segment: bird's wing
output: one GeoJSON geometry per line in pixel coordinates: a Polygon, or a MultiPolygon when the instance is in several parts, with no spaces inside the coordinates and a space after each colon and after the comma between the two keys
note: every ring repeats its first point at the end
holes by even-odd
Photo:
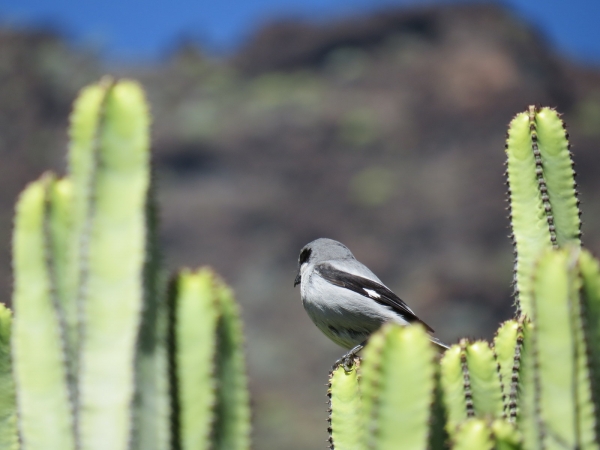
{"type": "Polygon", "coordinates": [[[322,263],[315,266],[315,269],[323,279],[332,284],[338,286],[348,289],[365,297],[373,300],[382,305],[390,307],[408,322],[417,322],[422,324],[428,331],[433,333],[433,329],[415,315],[408,305],[389,289],[382,284],[367,278],[338,269],[329,263],[322,263]]]}

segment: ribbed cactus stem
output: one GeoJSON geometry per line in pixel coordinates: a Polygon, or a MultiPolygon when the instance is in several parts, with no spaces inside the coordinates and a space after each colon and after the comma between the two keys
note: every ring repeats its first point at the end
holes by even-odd
{"type": "Polygon", "coordinates": [[[54,180],[50,177],[46,177],[28,186],[21,196],[17,206],[13,247],[13,265],[15,276],[13,303],[15,314],[12,343],[19,415],[19,426],[24,448],[32,450],[66,450],[75,448],[72,411],[67,384],[67,371],[64,338],[54,300],[56,289],[48,266],[50,246],[47,241],[49,186],[54,180]]]}
{"type": "Polygon", "coordinates": [[[516,116],[510,124],[506,146],[510,204],[513,243],[516,257],[514,271],[515,291],[520,312],[526,315],[531,315],[531,280],[536,259],[544,249],[557,248],[571,242],[579,244],[580,230],[580,219],[571,159],[564,125],[554,110],[547,108],[537,109],[532,106],[527,111],[516,116]]]}
{"type": "Polygon", "coordinates": [[[363,422],[364,418],[362,406],[358,372],[360,363],[358,359],[348,373],[341,365],[330,373],[328,392],[329,406],[329,439],[330,449],[345,449],[356,448],[357,444],[363,440],[364,426],[363,422]]]}
{"type": "Polygon", "coordinates": [[[87,450],[100,449],[123,450],[129,448],[132,437],[136,347],[144,297],[143,283],[146,237],[146,201],[149,184],[149,127],[147,107],[141,87],[133,82],[121,81],[106,89],[100,116],[93,122],[97,127],[97,153],[88,157],[95,166],[90,174],[91,200],[86,212],[88,218],[81,242],[88,243],[80,253],[82,271],[79,277],[81,327],[79,353],[79,437],[82,447],[87,450]]]}
{"type": "Polygon", "coordinates": [[[217,330],[216,378],[219,382],[217,386],[215,416],[212,438],[212,448],[216,450],[247,450],[250,446],[250,413],[248,384],[245,365],[244,348],[244,340],[239,309],[234,299],[233,292],[218,278],[216,284],[216,297],[220,311],[220,317],[217,330]]]}
{"type": "Polygon", "coordinates": [[[513,412],[516,417],[516,384],[518,383],[518,377],[520,353],[517,358],[516,352],[519,324],[516,320],[510,320],[503,323],[498,330],[494,339],[494,356],[498,365],[498,371],[501,382],[504,418],[514,421],[513,412]]]}
{"type": "Polygon", "coordinates": [[[11,353],[11,339],[12,317],[11,311],[4,305],[0,303],[0,450],[17,450],[19,447],[19,442],[17,426],[17,414],[15,392],[15,386],[12,374],[11,353]]]}
{"type": "Polygon", "coordinates": [[[444,404],[447,416],[447,421],[446,430],[451,435],[468,416],[466,405],[467,401],[465,393],[466,392],[464,380],[463,365],[461,358],[462,351],[460,345],[453,345],[444,354],[440,363],[440,383],[442,387],[444,404]]]}
{"type": "Polygon", "coordinates": [[[215,293],[215,282],[214,275],[210,270],[204,269],[197,272],[183,271],[172,281],[169,291],[171,312],[170,322],[172,391],[173,401],[172,412],[173,416],[172,449],[210,449],[210,439],[213,422],[212,415],[216,400],[215,360],[217,343],[216,334],[219,312],[219,307],[215,293]]]}
{"type": "Polygon", "coordinates": [[[435,388],[435,375],[434,360],[436,353],[424,329],[418,326],[402,327],[390,324],[383,327],[375,340],[374,347],[366,349],[363,364],[364,368],[363,377],[365,404],[369,406],[366,410],[367,448],[384,450],[402,448],[425,448],[428,442],[435,388]]]}
{"type": "Polygon", "coordinates": [[[556,252],[549,252],[541,258],[535,273],[532,298],[533,304],[534,338],[534,392],[540,419],[542,425],[538,431],[542,446],[550,448],[566,446],[571,448],[596,449],[595,436],[596,426],[592,401],[590,374],[587,366],[585,344],[583,337],[583,325],[581,321],[579,291],[582,284],[577,271],[577,259],[580,252],[578,248],[556,252]]]}
{"type": "Polygon", "coordinates": [[[475,416],[491,419],[502,417],[504,407],[502,399],[502,390],[496,361],[494,358],[493,352],[488,343],[484,341],[477,341],[467,345],[465,351],[468,368],[475,416]]]}
{"type": "Polygon", "coordinates": [[[598,261],[591,256],[588,251],[582,251],[578,260],[580,274],[582,283],[580,295],[581,299],[581,315],[584,328],[584,336],[586,340],[586,347],[588,354],[588,361],[591,377],[592,397],[594,406],[596,427],[596,436],[600,436],[600,345],[597,344],[600,342],[600,269],[598,261]]]}

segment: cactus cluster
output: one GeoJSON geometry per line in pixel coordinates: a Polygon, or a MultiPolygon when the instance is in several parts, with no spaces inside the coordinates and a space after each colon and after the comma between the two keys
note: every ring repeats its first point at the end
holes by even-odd
{"type": "Polygon", "coordinates": [[[185,270],[175,276],[169,287],[165,282],[156,241],[156,208],[153,197],[149,149],[149,114],[142,89],[134,81],[115,81],[108,78],[83,90],[75,104],[71,120],[68,176],[61,179],[50,173],[28,186],[18,200],[13,245],[14,285],[12,334],[10,311],[0,307],[0,449],[205,449],[249,449],[249,403],[243,359],[241,323],[231,291],[209,269],[185,270]]]}
{"type": "Polygon", "coordinates": [[[345,449],[515,449],[532,450],[555,449],[599,449],[600,444],[600,270],[598,262],[581,246],[581,221],[572,160],[564,124],[554,109],[532,107],[511,121],[506,145],[510,214],[515,255],[514,278],[516,309],[515,319],[501,324],[492,343],[463,339],[437,358],[423,328],[414,326],[403,328],[389,324],[370,338],[362,360],[348,372],[339,366],[330,376],[330,448],[345,449]]]}
{"type": "MultiPolygon", "coordinates": [[[[180,271],[168,284],[161,269],[149,151],[149,117],[143,92],[135,82],[106,79],[83,90],[75,105],[71,126],[68,176],[61,178],[49,173],[26,187],[17,204],[13,247],[14,285],[14,320],[11,311],[0,304],[0,449],[88,450],[249,449],[250,415],[239,312],[230,289],[208,268],[180,271]]],[[[440,356],[421,326],[400,327],[389,323],[371,337],[362,357],[350,368],[339,366],[329,375],[329,446],[338,450],[388,449],[527,450],[562,449],[600,449],[600,265],[581,245],[579,205],[567,133],[555,110],[531,107],[511,122],[507,142],[507,173],[515,258],[514,276],[516,317],[501,325],[492,343],[463,339],[440,356]]]]}

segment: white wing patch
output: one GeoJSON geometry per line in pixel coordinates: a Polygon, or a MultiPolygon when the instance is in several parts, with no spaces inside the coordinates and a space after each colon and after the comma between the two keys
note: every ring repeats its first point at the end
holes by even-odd
{"type": "Polygon", "coordinates": [[[362,289],[372,298],[380,298],[381,296],[380,294],[370,289],[364,288],[362,289]]]}

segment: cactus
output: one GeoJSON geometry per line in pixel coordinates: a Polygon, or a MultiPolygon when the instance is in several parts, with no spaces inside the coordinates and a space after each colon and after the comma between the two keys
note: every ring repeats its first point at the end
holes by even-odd
{"type": "Polygon", "coordinates": [[[67,383],[66,351],[61,321],[55,307],[57,303],[54,299],[56,290],[49,266],[46,218],[48,202],[49,185],[55,182],[54,177],[47,176],[28,186],[19,199],[15,224],[13,264],[15,275],[13,302],[15,316],[12,342],[14,358],[14,371],[18,404],[19,427],[24,447],[34,449],[75,449],[73,406],[67,383]]]}
{"type": "Polygon", "coordinates": [[[459,428],[454,436],[454,440],[452,448],[455,450],[518,450],[522,449],[520,436],[515,428],[510,424],[502,420],[497,420],[491,423],[491,424],[481,419],[472,418],[464,422],[459,428]]]}
{"type": "Polygon", "coordinates": [[[519,333],[522,327],[522,323],[514,320],[510,320],[503,323],[498,330],[493,341],[494,356],[497,362],[501,385],[503,404],[503,417],[514,423],[516,416],[516,402],[519,377],[520,347],[523,341],[519,339],[519,333]]]}
{"type": "Polygon", "coordinates": [[[397,449],[399,441],[407,448],[425,448],[428,442],[435,394],[435,367],[433,363],[436,353],[427,336],[425,330],[418,326],[404,328],[390,324],[384,328],[366,348],[363,366],[363,392],[365,429],[370,432],[362,436],[366,448],[387,449],[397,449]]]}
{"type": "Polygon", "coordinates": [[[531,105],[528,111],[517,115],[510,124],[506,145],[507,161],[507,172],[511,215],[512,235],[516,258],[514,272],[515,292],[519,311],[527,316],[531,315],[530,285],[535,261],[544,249],[557,248],[569,243],[580,244],[581,228],[579,204],[567,137],[564,125],[555,111],[549,108],[537,109],[531,105]]]}
{"type": "MultiPolygon", "coordinates": [[[[394,336],[387,328],[373,335],[364,352],[364,360],[358,368],[358,386],[345,392],[343,404],[331,401],[334,444],[358,434],[357,430],[348,430],[349,422],[336,426],[336,409],[362,403],[362,418],[353,418],[353,423],[367,423],[361,431],[363,445],[346,445],[342,448],[385,448],[379,436],[393,436],[396,448],[443,448],[448,445],[459,450],[477,449],[528,450],[557,449],[599,449],[600,442],[600,265],[589,253],[581,249],[580,216],[567,135],[559,115],[551,109],[531,107],[511,122],[506,146],[512,227],[516,258],[514,271],[517,317],[501,325],[491,346],[484,341],[471,342],[465,339],[450,347],[439,361],[439,378],[434,377],[437,392],[441,392],[441,409],[435,415],[445,421],[446,439],[426,442],[413,440],[410,432],[399,433],[399,420],[393,428],[385,417],[377,414],[380,402],[389,402],[392,397],[385,389],[390,370],[385,361],[401,359],[405,348],[394,350],[399,353],[394,357],[389,349],[395,349],[394,336]]],[[[422,388],[419,399],[407,397],[394,405],[397,419],[431,402],[431,391],[422,388]]],[[[404,364],[394,364],[394,379],[409,379],[404,370],[417,371],[429,383],[436,364],[431,358],[406,370],[404,364]]],[[[434,437],[434,420],[421,417],[419,424],[414,423],[411,429],[421,431],[425,426],[434,437]]],[[[332,378],[330,397],[339,399],[336,389],[342,389],[335,379],[343,373],[338,369],[332,378]]],[[[410,386],[406,390],[417,393],[417,388],[410,386]]]]}
{"type": "Polygon", "coordinates": [[[10,338],[10,312],[0,307],[0,449],[18,449],[17,420],[22,446],[28,449],[130,449],[207,448],[240,450],[249,448],[249,412],[240,321],[231,291],[208,270],[181,273],[168,303],[156,240],[156,209],[151,184],[149,152],[149,119],[143,92],[135,82],[106,79],[81,91],[71,118],[69,176],[61,180],[50,173],[28,186],[18,201],[15,225],[13,261],[15,280],[13,303],[15,310],[14,329],[10,338]],[[9,341],[12,346],[13,361],[12,376],[10,369],[9,341]]]}
{"type": "Polygon", "coordinates": [[[11,338],[12,316],[11,311],[0,303],[0,450],[17,450],[19,446],[16,409],[15,388],[11,370],[11,363],[10,344],[11,338]]]}
{"type": "Polygon", "coordinates": [[[488,418],[499,418],[503,416],[504,405],[502,399],[502,389],[494,355],[487,342],[481,341],[471,343],[463,339],[460,344],[452,346],[445,354],[441,362],[441,381],[444,394],[445,405],[448,412],[448,423],[447,430],[449,434],[453,434],[459,425],[469,418],[475,417],[488,418]]]}
{"type": "Polygon", "coordinates": [[[209,269],[202,269],[197,272],[183,271],[172,281],[170,291],[171,316],[169,330],[171,353],[171,369],[174,419],[173,448],[192,449],[244,449],[249,447],[249,420],[248,397],[241,352],[241,340],[239,320],[235,311],[230,293],[209,269]]]}
{"type": "MultiPolygon", "coordinates": [[[[157,216],[150,174],[148,115],[143,93],[135,82],[106,79],[82,91],[72,116],[68,176],[62,179],[48,173],[28,186],[18,200],[14,237],[14,326],[8,309],[0,306],[0,449],[194,449],[244,450],[250,447],[250,415],[240,315],[231,290],[209,269],[180,271],[166,290],[156,241],[157,216]]],[[[505,450],[600,449],[600,264],[581,247],[579,210],[566,132],[555,111],[530,107],[511,122],[507,143],[508,175],[514,241],[517,318],[501,325],[492,344],[464,339],[439,358],[423,327],[387,325],[371,337],[360,360],[350,368],[338,367],[330,374],[329,392],[331,449],[492,449],[505,450]]]]}
{"type": "Polygon", "coordinates": [[[357,357],[354,365],[348,371],[340,365],[330,373],[329,380],[328,394],[329,402],[329,440],[330,448],[351,448],[361,442],[363,438],[362,433],[364,429],[362,403],[359,388],[358,370],[360,362],[357,357]]]}

